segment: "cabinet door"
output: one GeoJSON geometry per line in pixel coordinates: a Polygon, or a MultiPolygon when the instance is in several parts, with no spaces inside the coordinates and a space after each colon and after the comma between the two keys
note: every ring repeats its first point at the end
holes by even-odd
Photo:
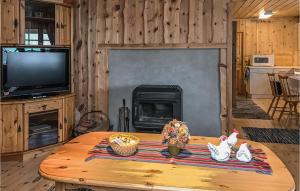
{"type": "Polygon", "coordinates": [[[1,43],[6,44],[18,44],[19,42],[19,29],[20,31],[19,22],[19,0],[1,0],[1,43]]]}
{"type": "Polygon", "coordinates": [[[64,131],[63,124],[63,118],[64,114],[63,112],[63,108],[59,108],[61,109],[58,109],[58,142],[62,142],[63,140],[63,129],[64,131]]]}
{"type": "Polygon", "coordinates": [[[268,75],[267,73],[251,73],[250,76],[250,94],[255,95],[271,95],[272,93],[269,80],[268,75]]]}
{"type": "Polygon", "coordinates": [[[59,5],[56,5],[56,13],[55,17],[56,21],[56,36],[55,34],[56,40],[56,45],[71,45],[71,8],[59,5]]]}
{"type": "Polygon", "coordinates": [[[13,105],[2,105],[1,110],[2,111],[0,116],[1,126],[2,142],[1,153],[6,153],[22,151],[23,149],[23,129],[22,104],[15,104],[13,105]]]}
{"type": "Polygon", "coordinates": [[[75,113],[74,109],[75,109],[74,97],[73,96],[64,99],[64,130],[63,134],[64,140],[66,140],[71,137],[73,128],[75,124],[74,125],[75,121],[74,114],[75,113]]]}
{"type": "Polygon", "coordinates": [[[60,45],[60,22],[61,6],[59,5],[55,5],[55,45],[60,45]]]}
{"type": "Polygon", "coordinates": [[[61,6],[61,22],[60,39],[60,44],[63,45],[71,45],[71,9],[67,7],[61,6]]]}
{"type": "Polygon", "coordinates": [[[56,99],[54,100],[43,100],[30,103],[25,103],[24,108],[24,150],[29,150],[30,132],[30,115],[33,115],[38,113],[40,116],[44,114],[46,114],[50,111],[57,111],[57,116],[58,138],[58,142],[61,142],[63,139],[63,103],[62,99],[56,99]]]}

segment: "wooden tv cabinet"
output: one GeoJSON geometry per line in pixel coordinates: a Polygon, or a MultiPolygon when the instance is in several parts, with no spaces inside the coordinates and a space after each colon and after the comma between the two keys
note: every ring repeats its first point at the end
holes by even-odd
{"type": "Polygon", "coordinates": [[[29,145],[29,118],[30,114],[40,113],[52,111],[57,111],[58,121],[58,143],[66,141],[70,138],[72,130],[75,120],[74,116],[75,110],[74,112],[75,105],[74,107],[75,94],[66,94],[68,95],[53,96],[45,98],[39,99],[24,99],[16,100],[0,101],[0,137],[2,141],[0,141],[0,146],[2,158],[5,156],[19,155],[29,150],[28,143],[29,145]]]}

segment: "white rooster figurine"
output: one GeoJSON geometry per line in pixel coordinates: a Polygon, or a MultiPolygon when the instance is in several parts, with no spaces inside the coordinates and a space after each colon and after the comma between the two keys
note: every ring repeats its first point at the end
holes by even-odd
{"type": "Polygon", "coordinates": [[[221,142],[219,146],[216,146],[210,143],[207,144],[208,148],[211,153],[211,157],[216,160],[219,161],[227,161],[231,158],[230,157],[231,150],[227,142],[227,137],[225,136],[220,136],[221,142]]]}
{"type": "Polygon", "coordinates": [[[247,143],[243,142],[245,143],[241,144],[239,149],[236,154],[236,158],[241,161],[244,162],[250,162],[252,158],[252,155],[248,147],[247,143]]]}
{"type": "Polygon", "coordinates": [[[236,129],[234,129],[232,134],[228,137],[227,142],[230,148],[234,147],[237,142],[238,141],[237,136],[239,133],[236,129]]]}

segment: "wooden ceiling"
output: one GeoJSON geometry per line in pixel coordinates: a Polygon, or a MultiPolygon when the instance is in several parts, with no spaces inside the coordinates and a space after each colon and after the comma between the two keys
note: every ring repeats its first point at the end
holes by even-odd
{"type": "Polygon", "coordinates": [[[274,12],[275,12],[274,17],[284,17],[299,16],[299,8],[300,0],[233,0],[234,4],[233,9],[233,15],[234,19],[244,19],[249,18],[258,17],[259,13],[262,9],[269,11],[270,10],[274,12]]]}

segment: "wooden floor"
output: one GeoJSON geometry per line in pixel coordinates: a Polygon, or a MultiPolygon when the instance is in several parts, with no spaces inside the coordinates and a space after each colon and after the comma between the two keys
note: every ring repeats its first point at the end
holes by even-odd
{"type": "MultiPolygon", "coordinates": [[[[49,148],[34,152],[26,155],[23,162],[1,162],[1,184],[0,191],[50,191],[54,190],[54,182],[45,179],[40,177],[38,173],[38,167],[42,160],[48,156],[56,148],[49,148]]],[[[295,180],[298,190],[299,191],[299,145],[275,144],[264,144],[272,149],[285,164],[292,174],[295,180]]],[[[237,128],[241,132],[240,136],[244,138],[241,128],[246,126],[250,127],[275,128],[299,128],[299,121],[291,120],[285,127],[276,120],[263,120],[241,119],[237,119],[233,118],[233,128],[237,128]]],[[[256,99],[255,102],[259,105],[265,110],[267,109],[270,100],[260,99],[256,99]]]]}
{"type": "MultiPolygon", "coordinates": [[[[293,176],[296,184],[296,191],[300,191],[299,186],[299,145],[291,144],[284,144],[266,143],[262,143],[271,149],[285,164],[293,176]]],[[[247,139],[244,135],[241,127],[249,127],[272,128],[300,128],[300,121],[294,118],[288,119],[286,115],[284,115],[280,123],[278,121],[279,112],[275,112],[274,120],[268,120],[246,119],[241,119],[233,118],[233,128],[237,128],[240,133],[240,137],[247,139]]],[[[254,99],[254,102],[258,105],[264,110],[267,111],[270,101],[269,99],[254,99]]],[[[280,103],[281,107],[284,103],[280,103]]]]}
{"type": "Polygon", "coordinates": [[[46,158],[55,148],[51,148],[45,149],[27,154],[24,158],[23,162],[1,162],[1,184],[0,191],[54,191],[54,182],[45,179],[41,177],[38,173],[38,167],[42,160],[46,158]]]}

